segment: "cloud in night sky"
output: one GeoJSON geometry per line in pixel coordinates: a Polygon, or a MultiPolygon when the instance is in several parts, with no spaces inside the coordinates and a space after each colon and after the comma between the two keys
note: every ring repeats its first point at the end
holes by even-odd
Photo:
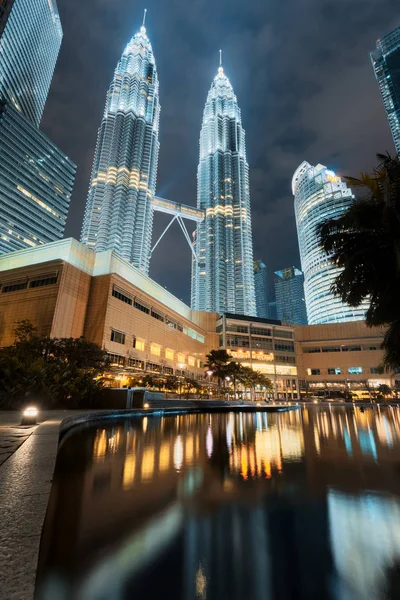
{"type": "MultiPolygon", "coordinates": [[[[369,57],[377,39],[400,25],[399,0],[198,0],[146,0],[146,4],[130,0],[86,0],[78,5],[67,0],[57,0],[64,32],[64,40],[42,126],[51,139],[79,166],[65,235],[79,237],[98,129],[103,113],[106,95],[116,64],[127,42],[140,26],[144,5],[148,8],[147,30],[153,46],[159,74],[161,107],[159,175],[157,193],[173,200],[195,205],[199,134],[206,96],[218,66],[218,49],[223,48],[225,69],[237,96],[246,133],[250,178],[255,258],[263,258],[271,271],[293,265],[300,266],[291,192],[291,176],[302,161],[325,164],[340,174],[356,174],[373,166],[376,152],[393,151],[393,143],[369,57]]],[[[188,303],[190,291],[190,251],[178,227],[174,225],[152,257],[151,276],[188,303]]],[[[155,240],[167,221],[164,215],[156,214],[154,232],[155,240]]]]}

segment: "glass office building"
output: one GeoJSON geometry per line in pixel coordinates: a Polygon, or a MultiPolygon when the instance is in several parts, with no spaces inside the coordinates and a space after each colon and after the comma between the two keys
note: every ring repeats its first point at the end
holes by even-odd
{"type": "Polygon", "coordinates": [[[97,252],[113,250],[147,275],[149,270],[153,218],[152,201],[155,192],[159,150],[159,123],[160,113],[158,76],[152,48],[144,26],[129,42],[117,66],[107,97],[105,111],[99,132],[81,237],[83,243],[97,252]]]}
{"type": "Polygon", "coordinates": [[[39,127],[47,98],[62,40],[62,29],[55,0],[15,0],[8,18],[3,34],[0,38],[0,96],[9,102],[35,125],[39,127]]]}
{"type": "Polygon", "coordinates": [[[385,107],[397,154],[400,154],[400,27],[377,41],[377,49],[371,53],[371,58],[376,78],[378,82],[383,101],[385,107]]]}
{"type": "Polygon", "coordinates": [[[269,312],[269,299],[268,272],[266,266],[262,260],[256,260],[254,263],[254,275],[255,295],[256,301],[257,317],[266,319],[270,317],[269,312]]]}
{"type": "Polygon", "coordinates": [[[302,272],[298,269],[294,267],[284,269],[274,272],[274,281],[277,309],[277,318],[283,322],[293,324],[307,324],[307,315],[304,291],[304,277],[302,272]]]}
{"type": "Polygon", "coordinates": [[[68,210],[75,177],[76,167],[43,133],[8,103],[4,102],[0,106],[0,153],[2,158],[0,162],[0,254],[31,247],[55,241],[63,237],[68,210]]]}
{"type": "Polygon", "coordinates": [[[16,0],[0,0],[0,38],[5,28],[12,7],[15,1],[16,0]]]}
{"type": "Polygon", "coordinates": [[[205,220],[197,226],[195,238],[195,256],[192,262],[192,280],[191,303],[193,309],[207,311],[248,315],[256,315],[256,306],[254,286],[252,234],[250,206],[249,169],[246,157],[245,134],[242,124],[240,108],[231,85],[221,65],[209,91],[204,111],[200,140],[200,159],[198,169],[198,188],[197,207],[205,212],[205,220]]]}
{"type": "Polygon", "coordinates": [[[320,244],[317,229],[318,225],[327,219],[340,217],[348,208],[352,204],[354,197],[350,188],[332,171],[320,164],[315,167],[304,161],[295,172],[292,182],[297,230],[301,261],[301,265],[304,276],[305,297],[309,324],[332,323],[365,319],[365,313],[368,308],[368,301],[356,308],[343,304],[339,297],[334,296],[331,287],[340,270],[332,263],[330,258],[323,250],[320,244]]]}

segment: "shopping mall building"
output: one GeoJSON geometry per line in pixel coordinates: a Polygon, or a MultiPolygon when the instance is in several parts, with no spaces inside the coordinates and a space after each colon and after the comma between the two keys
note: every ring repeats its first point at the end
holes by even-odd
{"type": "Polygon", "coordinates": [[[122,381],[125,376],[140,373],[186,376],[204,380],[206,355],[211,349],[226,348],[235,360],[260,371],[271,379],[277,397],[296,398],[300,391],[318,394],[347,390],[361,393],[382,383],[392,386],[396,383],[391,373],[381,374],[382,350],[383,330],[368,329],[363,322],[325,325],[292,326],[269,320],[243,316],[195,311],[112,251],[96,253],[71,238],[41,246],[0,256],[0,347],[13,344],[15,326],[19,320],[29,320],[41,335],[53,337],[85,337],[103,347],[109,355],[116,384],[122,381]]]}

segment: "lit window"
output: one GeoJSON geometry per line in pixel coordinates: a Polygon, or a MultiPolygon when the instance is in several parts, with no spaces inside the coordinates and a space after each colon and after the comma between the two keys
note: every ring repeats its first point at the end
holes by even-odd
{"type": "Polygon", "coordinates": [[[341,373],[341,369],[339,368],[328,368],[328,374],[331,375],[340,375],[341,373]]]}
{"type": "Polygon", "coordinates": [[[178,353],[177,358],[178,363],[180,363],[185,364],[186,362],[185,357],[182,353],[178,353]]]}
{"type": "Polygon", "coordinates": [[[137,350],[144,351],[145,347],[145,341],[137,338],[136,340],[135,347],[137,350]]]}
{"type": "Polygon", "coordinates": [[[320,369],[312,369],[308,368],[307,370],[307,374],[310,376],[311,375],[320,375],[320,369]]]}
{"type": "Polygon", "coordinates": [[[151,343],[150,346],[150,352],[155,355],[160,356],[161,352],[161,346],[157,344],[153,343],[151,343]]]}
{"type": "Polygon", "coordinates": [[[170,349],[167,348],[165,351],[165,355],[166,359],[171,360],[175,359],[174,358],[174,351],[170,349]]]}
{"type": "Polygon", "coordinates": [[[191,366],[195,366],[195,360],[194,358],[189,356],[188,359],[188,365],[191,366]]]}
{"type": "Polygon", "coordinates": [[[353,375],[357,375],[362,374],[363,370],[362,371],[362,367],[349,367],[348,369],[348,373],[353,375]]]}

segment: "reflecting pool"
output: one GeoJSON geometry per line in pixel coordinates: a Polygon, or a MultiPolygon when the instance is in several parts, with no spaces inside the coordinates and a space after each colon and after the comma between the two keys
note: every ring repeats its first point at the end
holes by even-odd
{"type": "Polygon", "coordinates": [[[354,407],[315,406],[285,413],[230,413],[157,417],[105,422],[95,427],[77,429],[64,440],[60,449],[40,550],[36,595],[39,600],[173,599],[178,600],[289,600],[379,600],[400,599],[400,409],[385,407],[362,411],[354,407]]]}

